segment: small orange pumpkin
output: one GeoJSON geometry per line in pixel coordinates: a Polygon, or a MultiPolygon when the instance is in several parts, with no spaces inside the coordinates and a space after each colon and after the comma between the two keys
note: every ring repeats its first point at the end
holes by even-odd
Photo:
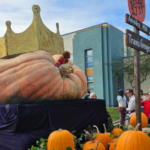
{"type": "Polygon", "coordinates": [[[70,147],[69,146],[73,149],[71,150],[74,150],[74,140],[72,135],[69,131],[60,129],[59,130],[52,132],[49,136],[47,144],[47,149],[50,150],[56,149],[59,150],[66,150],[66,147],[70,147]]]}
{"type": "Polygon", "coordinates": [[[148,136],[144,133],[141,131],[137,131],[137,130],[140,125],[141,124],[138,124],[134,131],[130,130],[124,132],[119,138],[117,143],[116,150],[134,150],[132,149],[137,150],[149,150],[150,148],[150,140],[148,136]]]}
{"type": "Polygon", "coordinates": [[[90,136],[91,141],[86,142],[83,147],[83,150],[88,150],[92,149],[95,150],[106,150],[103,144],[99,142],[99,140],[96,142],[94,141],[91,135],[88,131],[84,130],[86,134],[90,136]]]}
{"type": "MultiPolygon", "coordinates": [[[[141,117],[142,127],[143,128],[147,127],[148,123],[148,121],[147,116],[143,113],[141,113],[141,117]]],[[[131,115],[130,119],[130,123],[132,127],[136,126],[136,113],[135,113],[131,115]]]]}
{"type": "Polygon", "coordinates": [[[97,133],[94,139],[95,141],[99,141],[98,140],[104,145],[107,150],[108,146],[108,142],[107,138],[104,134],[100,133],[100,132],[97,126],[96,125],[92,126],[95,127],[97,129],[97,133]]]}
{"type": "Polygon", "coordinates": [[[118,139],[119,138],[115,138],[110,144],[109,150],[115,150],[116,148],[117,143],[118,139]]]}
{"type": "Polygon", "coordinates": [[[107,131],[105,124],[103,124],[105,132],[104,134],[107,138],[108,143],[111,143],[114,138],[114,135],[108,132],[107,131]]]}
{"type": "Polygon", "coordinates": [[[114,136],[114,137],[118,137],[119,134],[123,133],[123,130],[119,128],[114,128],[112,131],[112,132],[114,136]]]}

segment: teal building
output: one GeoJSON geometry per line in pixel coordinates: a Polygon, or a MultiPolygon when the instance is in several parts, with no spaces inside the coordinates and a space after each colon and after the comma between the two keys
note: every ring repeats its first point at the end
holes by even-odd
{"type": "Polygon", "coordinates": [[[108,107],[113,107],[117,106],[117,100],[116,100],[118,89],[118,85],[120,88],[124,88],[124,80],[123,78],[119,79],[119,82],[116,81],[116,77],[113,74],[111,67],[111,62],[116,61],[114,60],[122,59],[123,61],[124,53],[124,52],[120,49],[124,47],[124,33],[115,27],[109,24],[105,23],[102,24],[98,25],[77,31],[73,32],[69,34],[62,35],[62,36],[64,40],[65,50],[70,50],[72,58],[73,63],[84,71],[87,77],[87,88],[92,92],[96,93],[96,94],[99,99],[105,99],[107,108],[108,107]],[[71,43],[67,43],[69,40],[69,38],[71,43]]]}

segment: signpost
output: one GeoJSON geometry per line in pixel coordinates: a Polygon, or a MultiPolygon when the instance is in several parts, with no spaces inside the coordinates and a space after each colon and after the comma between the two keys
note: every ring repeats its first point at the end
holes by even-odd
{"type": "Polygon", "coordinates": [[[146,10],[145,0],[128,0],[128,6],[131,16],[140,21],[141,22],[143,22],[145,20],[146,10]]]}
{"type": "MultiPolygon", "coordinates": [[[[135,99],[136,121],[137,125],[139,123],[141,124],[141,105],[140,86],[140,51],[142,51],[146,53],[150,53],[150,41],[146,39],[139,35],[139,30],[147,34],[148,35],[150,35],[150,28],[144,24],[142,23],[145,19],[145,8],[146,8],[145,4],[145,0],[138,0],[136,1],[132,0],[128,0],[128,5],[131,16],[127,14],[126,13],[126,18],[125,22],[135,27],[133,28],[134,32],[133,32],[129,30],[126,30],[126,46],[128,46],[132,48],[134,48],[134,68],[135,86],[135,99]]],[[[139,130],[142,130],[141,126],[140,126],[139,130]]]]}
{"type": "MultiPolygon", "coordinates": [[[[127,29],[126,32],[126,45],[133,48],[138,50],[141,51],[145,52],[146,53],[150,53],[150,41],[144,38],[138,34],[139,32],[140,31],[136,32],[133,32],[127,29]]],[[[137,28],[133,29],[135,30],[136,29],[137,31],[137,28]]]]}
{"type": "Polygon", "coordinates": [[[126,14],[126,23],[127,23],[135,27],[139,30],[140,30],[145,33],[145,34],[150,35],[150,28],[144,24],[139,21],[128,14],[126,14]]]}

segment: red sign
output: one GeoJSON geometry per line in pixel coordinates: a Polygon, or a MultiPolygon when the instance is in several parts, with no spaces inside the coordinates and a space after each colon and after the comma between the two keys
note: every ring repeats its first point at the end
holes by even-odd
{"type": "Polygon", "coordinates": [[[138,21],[143,22],[144,22],[145,18],[146,9],[145,0],[128,0],[128,5],[131,16],[138,20],[138,21]]]}

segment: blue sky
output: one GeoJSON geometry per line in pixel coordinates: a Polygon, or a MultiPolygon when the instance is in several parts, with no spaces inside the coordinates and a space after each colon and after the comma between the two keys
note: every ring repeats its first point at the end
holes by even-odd
{"type": "MultiPolygon", "coordinates": [[[[60,33],[63,34],[71,32],[105,22],[111,24],[121,30],[125,33],[125,29],[131,29],[132,31],[133,27],[125,23],[125,14],[129,12],[127,2],[127,0],[0,0],[0,37],[1,37],[5,34],[6,30],[5,21],[10,20],[12,24],[11,26],[13,31],[16,33],[18,33],[22,32],[28,28],[32,21],[33,17],[32,11],[31,9],[32,5],[36,4],[40,6],[41,10],[41,16],[44,23],[51,31],[56,32],[56,22],[59,22],[60,26],[60,33]]],[[[150,0],[145,0],[146,2],[146,16],[145,21],[144,23],[149,26],[150,26],[150,0]]],[[[141,35],[145,37],[146,38],[150,39],[150,37],[149,37],[142,33],[141,35]]]]}

